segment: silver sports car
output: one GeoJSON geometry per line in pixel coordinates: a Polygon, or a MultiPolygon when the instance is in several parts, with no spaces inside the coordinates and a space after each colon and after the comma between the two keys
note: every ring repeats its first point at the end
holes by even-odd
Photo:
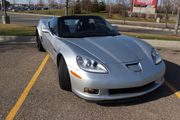
{"type": "Polygon", "coordinates": [[[72,91],[78,96],[87,100],[94,101],[111,100],[129,98],[143,95],[148,93],[156,89],[162,85],[164,81],[165,65],[156,49],[147,43],[139,39],[130,37],[123,35],[119,34],[108,22],[100,17],[96,16],[65,16],[63,17],[54,17],[51,19],[41,19],[38,24],[36,32],[37,40],[37,46],[40,51],[47,51],[50,55],[52,59],[58,67],[59,79],[59,84],[62,89],[72,91]]]}

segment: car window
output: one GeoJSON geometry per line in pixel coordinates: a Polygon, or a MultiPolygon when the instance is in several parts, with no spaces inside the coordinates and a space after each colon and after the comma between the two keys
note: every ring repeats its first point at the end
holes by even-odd
{"type": "Polygon", "coordinates": [[[76,31],[76,27],[79,20],[77,19],[66,19],[68,20],[64,20],[64,27],[68,27],[69,30],[68,31],[72,33],[76,31]]]}
{"type": "Polygon", "coordinates": [[[59,24],[60,22],[59,30],[60,28],[59,35],[59,36],[64,37],[77,37],[75,38],[84,37],[88,37],[105,36],[115,36],[120,34],[116,31],[114,29],[110,24],[103,19],[99,17],[92,17],[88,16],[84,17],[80,16],[81,17],[75,16],[77,17],[68,17],[61,19],[60,18],[59,24]]]}
{"type": "Polygon", "coordinates": [[[49,27],[51,32],[54,34],[58,35],[58,30],[57,19],[56,18],[52,18],[52,19],[49,23],[49,27]]]}

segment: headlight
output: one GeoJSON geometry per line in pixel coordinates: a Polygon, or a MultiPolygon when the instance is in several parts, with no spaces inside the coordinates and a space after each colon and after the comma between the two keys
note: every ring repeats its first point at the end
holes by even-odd
{"type": "Polygon", "coordinates": [[[154,62],[156,65],[160,63],[162,60],[160,55],[153,47],[152,51],[151,56],[152,54],[152,58],[154,62]]]}
{"type": "Polygon", "coordinates": [[[77,56],[77,62],[80,68],[84,70],[89,72],[102,73],[107,73],[108,72],[106,68],[100,63],[92,59],[87,58],[85,57],[77,56]]]}

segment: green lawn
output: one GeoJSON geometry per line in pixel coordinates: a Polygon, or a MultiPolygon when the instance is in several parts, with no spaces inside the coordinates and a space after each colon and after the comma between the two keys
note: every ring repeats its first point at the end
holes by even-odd
{"type": "Polygon", "coordinates": [[[122,34],[130,36],[135,37],[142,39],[148,39],[157,40],[161,40],[176,41],[180,41],[180,36],[167,35],[163,35],[151,34],[143,34],[137,33],[123,32],[122,34]]]}
{"type": "Polygon", "coordinates": [[[38,14],[51,15],[59,16],[63,16],[64,14],[64,10],[34,10],[30,11],[23,11],[19,13],[25,13],[38,14]]]}
{"type": "Polygon", "coordinates": [[[24,26],[20,25],[8,24],[5,25],[0,23],[0,35],[9,36],[31,36],[35,35],[35,27],[31,26],[24,26]]]}

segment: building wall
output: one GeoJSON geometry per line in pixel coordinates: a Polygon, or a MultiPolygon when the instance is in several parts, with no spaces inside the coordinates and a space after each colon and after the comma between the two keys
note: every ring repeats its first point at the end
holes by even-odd
{"type": "Polygon", "coordinates": [[[133,8],[132,12],[135,13],[152,14],[155,14],[156,13],[158,0],[133,0],[133,8]]]}

